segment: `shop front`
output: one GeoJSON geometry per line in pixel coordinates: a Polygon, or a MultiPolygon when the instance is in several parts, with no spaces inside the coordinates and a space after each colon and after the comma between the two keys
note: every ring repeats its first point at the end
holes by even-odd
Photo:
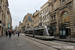
{"type": "Polygon", "coordinates": [[[62,13],[60,23],[61,21],[59,28],[59,34],[60,36],[59,37],[63,39],[66,39],[67,36],[68,38],[71,34],[70,33],[70,20],[68,12],[66,12],[66,11],[62,13]]]}

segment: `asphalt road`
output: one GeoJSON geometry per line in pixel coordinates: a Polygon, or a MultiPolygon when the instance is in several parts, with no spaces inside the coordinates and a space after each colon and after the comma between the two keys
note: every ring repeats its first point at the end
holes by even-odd
{"type": "Polygon", "coordinates": [[[24,39],[20,36],[19,38],[17,35],[16,33],[16,35],[12,35],[11,39],[9,39],[9,37],[4,36],[0,37],[0,50],[43,50],[41,48],[31,43],[24,39]]]}

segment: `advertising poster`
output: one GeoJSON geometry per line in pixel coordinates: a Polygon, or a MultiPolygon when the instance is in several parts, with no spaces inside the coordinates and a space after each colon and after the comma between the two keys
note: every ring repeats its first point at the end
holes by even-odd
{"type": "Polygon", "coordinates": [[[63,35],[66,35],[66,33],[64,29],[63,31],[63,35]]]}
{"type": "Polygon", "coordinates": [[[60,35],[64,35],[62,33],[62,30],[60,30],[60,35]]]}

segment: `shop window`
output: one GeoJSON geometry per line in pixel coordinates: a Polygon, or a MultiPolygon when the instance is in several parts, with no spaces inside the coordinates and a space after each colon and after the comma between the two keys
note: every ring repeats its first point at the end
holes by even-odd
{"type": "Polygon", "coordinates": [[[51,18],[53,21],[53,16],[51,18]]]}

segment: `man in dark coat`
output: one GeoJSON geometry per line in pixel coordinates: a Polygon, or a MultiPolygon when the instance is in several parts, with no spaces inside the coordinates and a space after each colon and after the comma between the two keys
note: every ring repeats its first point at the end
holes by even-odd
{"type": "Polygon", "coordinates": [[[11,38],[11,30],[9,30],[9,38],[11,38]]]}

